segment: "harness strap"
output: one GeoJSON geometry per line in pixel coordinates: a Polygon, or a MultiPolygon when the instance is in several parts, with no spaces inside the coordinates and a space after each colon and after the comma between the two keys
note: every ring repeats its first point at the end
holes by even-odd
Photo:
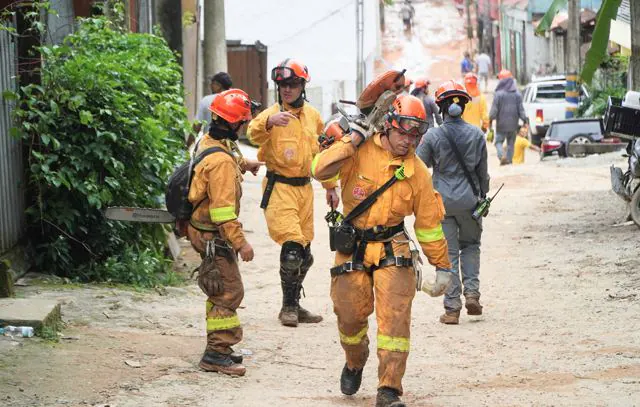
{"type": "Polygon", "coordinates": [[[294,186],[304,186],[310,183],[310,177],[287,177],[277,174],[272,171],[267,171],[267,182],[265,188],[260,206],[261,209],[265,209],[268,205],[275,183],[278,182],[294,186]]]}

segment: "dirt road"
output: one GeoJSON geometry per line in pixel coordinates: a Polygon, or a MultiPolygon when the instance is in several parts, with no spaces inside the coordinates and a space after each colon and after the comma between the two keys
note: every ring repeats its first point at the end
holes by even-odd
{"type": "MultiPolygon", "coordinates": [[[[463,315],[460,326],[445,326],[436,321],[442,310],[442,301],[418,292],[413,306],[412,347],[405,379],[405,400],[412,406],[634,406],[640,404],[640,233],[636,226],[616,226],[625,216],[622,202],[610,192],[608,165],[624,163],[617,154],[541,162],[531,153],[523,166],[498,167],[494,149],[490,148],[492,189],[505,182],[505,186],[485,223],[482,251],[481,287],[485,316],[472,318],[463,315]]],[[[326,228],[322,219],[326,211],[323,191],[316,184],[315,217],[316,238],[312,247],[317,260],[307,280],[305,306],[324,315],[324,323],[292,329],[277,324],[279,304],[278,250],[268,237],[259,205],[261,177],[246,176],[242,218],[256,252],[255,262],[241,265],[247,293],[239,314],[245,328],[245,338],[238,348],[246,351],[247,376],[235,379],[199,371],[197,364],[205,343],[204,297],[195,284],[145,293],[90,286],[34,285],[18,288],[21,296],[60,299],[66,324],[60,344],[50,344],[36,338],[13,341],[0,337],[0,405],[23,406],[273,406],[372,406],[375,398],[377,362],[374,351],[365,369],[362,388],[355,397],[347,398],[340,394],[338,380],[344,360],[330,301],[328,269],[332,263],[326,228]]],[[[185,250],[187,264],[194,258],[185,250]]],[[[375,335],[374,318],[369,333],[375,335]]]]}

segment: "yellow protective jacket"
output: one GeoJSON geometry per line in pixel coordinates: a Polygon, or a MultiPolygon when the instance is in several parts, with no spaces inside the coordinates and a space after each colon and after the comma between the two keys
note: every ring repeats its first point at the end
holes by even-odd
{"type": "Polygon", "coordinates": [[[481,94],[479,96],[473,97],[472,101],[466,104],[462,117],[464,121],[480,128],[489,128],[489,117],[485,95],[481,94]]]}
{"type": "MultiPolygon", "coordinates": [[[[211,232],[218,231],[223,239],[227,241],[235,250],[239,250],[247,242],[242,229],[242,224],[237,220],[240,208],[242,172],[236,159],[222,152],[217,152],[207,156],[196,166],[188,197],[189,201],[193,204],[194,210],[190,222],[192,226],[201,231],[211,232]]],[[[199,144],[196,154],[210,147],[219,147],[230,153],[231,149],[225,142],[205,136],[199,144]]]]}
{"type": "MultiPolygon", "coordinates": [[[[367,211],[353,221],[353,225],[360,229],[367,229],[377,225],[391,227],[403,222],[405,217],[415,213],[415,232],[424,254],[432,265],[446,269],[451,269],[447,251],[447,243],[441,225],[445,212],[441,197],[433,188],[430,174],[422,161],[418,160],[412,148],[406,156],[396,157],[382,147],[381,134],[378,133],[368,139],[358,149],[353,145],[350,137],[344,137],[314,159],[312,175],[324,179],[338,175],[341,183],[343,208],[345,216],[359,203],[390,179],[396,169],[404,163],[404,171],[406,178],[398,181],[385,191],[367,211]],[[337,174],[331,174],[324,170],[335,162],[343,162],[337,174]]],[[[364,259],[367,266],[379,264],[379,260],[385,257],[383,242],[370,242],[367,246],[364,259]]],[[[351,257],[337,252],[336,264],[346,262],[351,257]]],[[[406,253],[406,247],[402,252],[406,253]]]]}
{"type": "MultiPolygon", "coordinates": [[[[259,146],[258,155],[258,160],[266,163],[267,169],[285,177],[311,177],[311,164],[314,156],[319,153],[318,137],[322,132],[324,125],[319,112],[307,102],[300,108],[293,108],[285,104],[285,109],[298,118],[290,120],[287,126],[273,126],[267,131],[266,127],[268,118],[280,111],[280,105],[276,103],[263,111],[250,122],[247,133],[249,140],[259,146]]],[[[325,182],[322,186],[327,189],[335,187],[335,182],[325,182]]]]}

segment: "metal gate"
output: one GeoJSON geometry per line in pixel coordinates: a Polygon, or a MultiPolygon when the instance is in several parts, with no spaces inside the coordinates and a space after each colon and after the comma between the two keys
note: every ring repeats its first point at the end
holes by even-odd
{"type": "Polygon", "coordinates": [[[21,141],[12,136],[10,130],[13,125],[12,114],[15,103],[5,99],[2,95],[7,91],[15,91],[17,87],[16,66],[16,41],[6,31],[0,31],[0,254],[11,248],[17,243],[22,234],[24,221],[24,177],[21,141]]]}

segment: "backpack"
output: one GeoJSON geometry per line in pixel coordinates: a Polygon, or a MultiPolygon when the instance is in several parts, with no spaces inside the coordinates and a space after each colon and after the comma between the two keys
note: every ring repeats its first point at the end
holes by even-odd
{"type": "Polygon", "coordinates": [[[165,200],[167,211],[173,215],[178,220],[190,220],[194,207],[188,199],[189,191],[195,168],[204,158],[210,154],[218,152],[223,152],[233,157],[230,153],[219,147],[212,147],[204,150],[195,157],[177,167],[169,178],[165,194],[165,200]]]}

